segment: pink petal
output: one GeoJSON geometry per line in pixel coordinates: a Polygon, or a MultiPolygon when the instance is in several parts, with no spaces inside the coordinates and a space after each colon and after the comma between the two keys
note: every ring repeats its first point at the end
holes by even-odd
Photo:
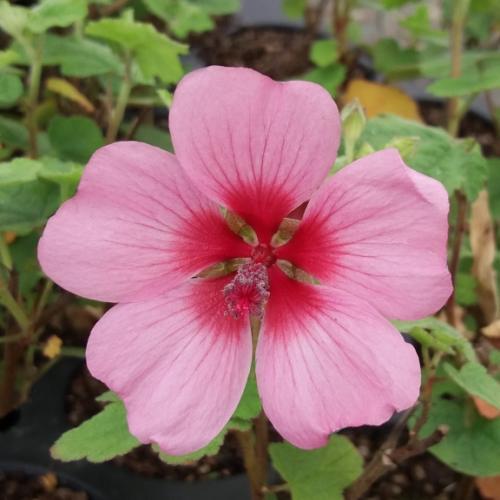
{"type": "Polygon", "coordinates": [[[307,199],[323,179],[334,162],[339,142],[340,128],[337,107],[327,92],[316,84],[298,81],[279,83],[250,69],[218,67],[214,66],[192,72],[183,79],[176,90],[170,115],[170,128],[177,157],[198,188],[219,203],[237,212],[258,232],[261,241],[266,242],[274,232],[284,216],[307,199]]]}
{"type": "Polygon", "coordinates": [[[405,342],[399,332],[374,309],[366,303],[342,291],[330,287],[308,285],[293,281],[274,270],[270,297],[256,353],[256,369],[258,386],[265,412],[278,432],[295,446],[308,449],[325,445],[329,434],[345,427],[382,424],[395,412],[412,406],[418,398],[420,382],[419,360],[413,347],[405,342]]]}
{"type": "Polygon", "coordinates": [[[411,320],[434,313],[444,305],[452,290],[450,277],[446,263],[448,198],[445,190],[439,182],[407,168],[396,149],[387,149],[365,157],[344,168],[325,183],[310,201],[300,226],[290,243],[278,249],[277,254],[313,275],[325,284],[330,284],[372,304],[386,317],[411,320]]]}
{"type": "Polygon", "coordinates": [[[158,148],[138,142],[118,142],[98,150],[91,159],[85,170],[77,194],[63,205],[49,221],[39,244],[38,256],[44,272],[59,285],[72,292],[89,298],[111,302],[134,301],[154,297],[212,264],[233,257],[248,255],[249,247],[230,231],[220,215],[218,207],[195,189],[179,166],[174,156],[158,148]]]}
{"type": "Polygon", "coordinates": [[[248,320],[236,320],[224,314],[224,301],[222,290],[228,279],[210,281],[193,280],[148,302],[117,305],[104,315],[92,331],[87,348],[87,363],[92,374],[106,384],[125,401],[130,432],[144,443],[157,443],[164,452],[175,455],[192,452],[208,444],[222,429],[233,413],[241,397],[251,365],[252,343],[248,320]]]}

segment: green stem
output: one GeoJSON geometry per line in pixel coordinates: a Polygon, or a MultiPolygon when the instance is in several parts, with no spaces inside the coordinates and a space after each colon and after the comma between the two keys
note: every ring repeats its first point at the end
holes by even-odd
{"type": "Polygon", "coordinates": [[[115,106],[111,113],[110,121],[106,135],[106,141],[108,144],[115,141],[117,137],[120,125],[121,125],[129,99],[132,88],[132,85],[130,71],[130,61],[127,55],[125,66],[125,72],[124,77],[116,102],[115,106]]]}
{"type": "MultiPolygon", "coordinates": [[[[450,44],[451,46],[451,77],[457,78],[461,75],[461,70],[463,43],[463,39],[464,29],[470,2],[470,0],[455,0],[453,3],[453,9],[450,44]]],[[[461,117],[463,110],[460,105],[460,99],[457,97],[450,99],[448,107],[448,132],[455,137],[458,133],[461,117]]]]}
{"type": "Polygon", "coordinates": [[[3,234],[0,233],[0,259],[2,264],[10,271],[13,267],[13,263],[10,251],[3,235],[3,234]]]}
{"type": "Polygon", "coordinates": [[[0,283],[0,302],[9,312],[16,321],[23,332],[27,330],[30,326],[30,320],[28,316],[21,306],[17,302],[12,295],[4,283],[0,283]]]}
{"type": "Polygon", "coordinates": [[[44,284],[43,288],[39,296],[39,298],[34,309],[33,316],[33,321],[35,322],[38,320],[46,305],[51,292],[53,288],[53,282],[47,279],[44,284]]]}
{"type": "Polygon", "coordinates": [[[28,87],[27,106],[27,125],[29,136],[29,157],[34,158],[38,157],[37,134],[37,128],[36,111],[38,103],[43,64],[41,51],[37,46],[31,50],[31,63],[28,87]]]}

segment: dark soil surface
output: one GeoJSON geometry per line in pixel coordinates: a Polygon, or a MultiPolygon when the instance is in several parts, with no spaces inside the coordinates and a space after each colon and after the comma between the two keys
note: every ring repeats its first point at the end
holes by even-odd
{"type": "Polygon", "coordinates": [[[308,54],[312,41],[311,36],[303,31],[291,28],[279,27],[254,27],[242,28],[229,34],[224,27],[220,27],[214,31],[191,37],[190,42],[196,53],[207,65],[242,66],[253,68],[275,79],[284,79],[304,73],[310,66],[308,54]]]}
{"type": "Polygon", "coordinates": [[[59,485],[57,477],[51,473],[40,476],[33,476],[22,473],[12,472],[0,472],[0,498],[3,500],[89,500],[88,494],[82,491],[78,491],[65,486],[59,485]]]}

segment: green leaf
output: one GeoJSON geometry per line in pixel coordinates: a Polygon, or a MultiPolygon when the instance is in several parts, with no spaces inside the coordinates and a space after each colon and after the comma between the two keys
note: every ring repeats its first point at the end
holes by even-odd
{"type": "Polygon", "coordinates": [[[492,214],[496,219],[500,218],[500,158],[488,158],[488,170],[489,174],[488,176],[487,183],[489,195],[489,201],[490,207],[492,214]]]}
{"type": "Polygon", "coordinates": [[[0,116],[0,143],[15,147],[21,149],[26,149],[28,145],[28,132],[26,128],[23,124],[16,120],[2,116],[0,116]]]}
{"type": "Polygon", "coordinates": [[[455,281],[455,297],[458,304],[465,306],[472,305],[477,302],[476,286],[477,286],[475,278],[471,274],[463,273],[457,273],[455,281]]]}
{"type": "MultiPolygon", "coordinates": [[[[430,452],[447,465],[457,471],[473,476],[490,476],[500,474],[500,455],[498,451],[500,447],[500,419],[489,420],[480,416],[469,396],[459,387],[450,381],[434,383],[429,418],[419,434],[421,438],[427,437],[440,426],[444,425],[448,427],[449,431],[440,443],[430,448],[430,452]]],[[[410,424],[414,424],[414,418],[410,424]]]]}
{"type": "Polygon", "coordinates": [[[475,74],[466,73],[459,77],[453,78],[449,77],[438,80],[429,85],[426,90],[430,93],[438,97],[454,97],[467,96],[486,91],[500,88],[500,63],[495,62],[483,70],[480,70],[475,74]]]}
{"type": "Polygon", "coordinates": [[[211,441],[208,445],[197,451],[189,454],[177,456],[169,455],[163,452],[155,445],[153,445],[153,449],[158,452],[159,457],[166,463],[174,465],[184,464],[198,460],[204,456],[209,456],[217,454],[224,441],[227,430],[225,427],[218,436],[211,441]]]}
{"type": "Polygon", "coordinates": [[[474,200],[484,185],[486,178],[488,164],[478,148],[469,140],[455,140],[440,128],[427,126],[416,122],[391,115],[386,115],[373,118],[368,121],[363,134],[361,142],[366,141],[377,150],[383,149],[390,140],[398,136],[413,136],[421,138],[416,147],[416,153],[407,161],[411,167],[442,182],[450,195],[456,190],[463,190],[470,201],[474,200]]]}
{"type": "Polygon", "coordinates": [[[292,18],[303,18],[307,4],[307,0],[283,0],[283,9],[286,15],[292,18]]]}
{"type": "MultiPolygon", "coordinates": [[[[423,76],[434,78],[448,78],[451,72],[451,60],[448,49],[431,47],[420,52],[420,71],[423,76]]],[[[477,74],[478,68],[485,64],[497,64],[500,60],[500,55],[498,51],[485,49],[481,50],[467,50],[462,55],[462,74],[466,75],[477,74]]]]}
{"type": "Polygon", "coordinates": [[[269,449],[273,464],[284,480],[288,482],[292,495],[293,500],[339,500],[343,498],[342,491],[354,481],[362,472],[363,459],[357,450],[346,437],[338,435],[332,435],[327,445],[319,449],[309,451],[298,449],[287,443],[275,443],[270,445],[269,449]]]}
{"type": "Polygon", "coordinates": [[[210,15],[201,8],[188,2],[172,0],[166,2],[162,0],[144,0],[144,2],[155,15],[167,22],[172,32],[181,39],[187,37],[189,33],[193,32],[198,33],[204,32],[213,29],[215,25],[210,15]]]}
{"type": "Polygon", "coordinates": [[[257,385],[255,375],[252,373],[249,377],[239,404],[233,415],[233,418],[245,420],[250,420],[256,417],[260,414],[262,408],[257,388],[257,385]]]}
{"type": "Polygon", "coordinates": [[[137,22],[126,19],[108,19],[88,23],[85,31],[88,35],[100,38],[118,45],[123,49],[131,52],[142,72],[146,78],[158,77],[165,83],[175,83],[183,76],[183,71],[178,55],[187,53],[187,46],[174,41],[157,31],[151,24],[137,22]]]}
{"type": "Polygon", "coordinates": [[[51,145],[62,159],[74,161],[78,163],[86,163],[94,152],[100,147],[104,145],[104,139],[101,131],[94,121],[87,117],[83,116],[75,116],[67,117],[56,115],[50,122],[48,129],[48,134],[51,145]]]}
{"type": "Polygon", "coordinates": [[[23,93],[23,85],[21,80],[18,75],[7,73],[0,73],[0,108],[6,108],[15,105],[23,93]]]}
{"type": "Polygon", "coordinates": [[[71,162],[65,162],[56,158],[44,157],[40,159],[42,166],[38,173],[39,178],[48,180],[59,185],[60,191],[60,201],[61,203],[73,196],[75,193],[83,171],[83,166],[77,163],[71,162]]]}
{"type": "Polygon", "coordinates": [[[19,282],[18,281],[19,290],[24,298],[34,298],[31,293],[43,274],[38,263],[37,254],[37,247],[39,239],[37,232],[32,232],[24,236],[18,236],[10,246],[10,252],[12,256],[14,267],[17,273],[19,282]]]}
{"type": "Polygon", "coordinates": [[[125,408],[122,402],[111,402],[102,411],[79,426],[64,433],[50,449],[53,458],[65,461],[79,460],[84,458],[91,462],[98,463],[106,461],[130,451],[140,445],[139,441],[129,433],[127,425],[125,408]]]}
{"type": "Polygon", "coordinates": [[[124,65],[108,46],[93,40],[86,38],[64,37],[50,34],[45,36],[44,45],[44,64],[51,65],[60,65],[62,74],[66,76],[77,77],[85,77],[108,74],[122,75],[124,71],[124,65]]]}
{"type": "Polygon", "coordinates": [[[451,354],[453,354],[455,350],[462,353],[468,361],[476,361],[476,356],[473,348],[470,342],[459,332],[447,323],[441,321],[434,317],[430,317],[416,321],[393,321],[394,326],[400,331],[408,334],[424,346],[451,354]]]}
{"type": "Polygon", "coordinates": [[[378,41],[371,49],[375,69],[384,75],[390,80],[407,79],[416,77],[419,73],[419,59],[418,52],[412,48],[402,48],[397,41],[391,38],[385,38],[378,41]]]}
{"type": "Polygon", "coordinates": [[[7,0],[0,0],[0,28],[15,38],[19,37],[23,32],[28,22],[29,16],[29,10],[23,7],[15,6],[11,5],[7,0]]]}
{"type": "Polygon", "coordinates": [[[154,146],[159,147],[168,151],[173,152],[173,149],[170,136],[165,130],[159,128],[152,125],[142,124],[136,131],[134,135],[134,140],[147,143],[154,146]]]}
{"type": "Polygon", "coordinates": [[[489,374],[484,366],[476,362],[468,362],[458,371],[450,363],[445,363],[443,367],[444,370],[450,378],[469,394],[476,396],[490,404],[500,409],[500,385],[494,377],[489,374]]]}
{"type": "MultiPolygon", "coordinates": [[[[0,116],[0,143],[5,145],[13,149],[27,150],[29,141],[28,132],[25,126],[18,121],[4,116],[0,116]]],[[[39,133],[37,139],[38,149],[40,154],[50,154],[50,144],[49,144],[45,133],[39,133]]]]}
{"type": "Polygon", "coordinates": [[[30,13],[28,25],[29,29],[34,33],[42,33],[53,27],[65,27],[69,26],[75,22],[84,19],[87,14],[87,4],[86,0],[42,0],[30,13]]]}
{"type": "Polygon", "coordinates": [[[38,178],[38,174],[42,166],[40,162],[23,158],[19,158],[7,163],[0,163],[0,230],[4,231],[9,230],[20,233],[28,232],[37,226],[41,226],[56,209],[59,203],[59,189],[56,185],[38,178]]]}
{"type": "Polygon", "coordinates": [[[417,6],[413,13],[399,23],[402,27],[407,29],[414,38],[427,40],[437,44],[446,45],[449,37],[445,31],[434,29],[431,24],[429,15],[428,6],[423,4],[417,6]]]}
{"type": "Polygon", "coordinates": [[[338,57],[338,45],[336,41],[332,39],[326,40],[319,40],[314,42],[311,47],[310,54],[310,60],[316,65],[320,67],[324,67],[329,65],[337,61],[338,57]]]}
{"type": "Polygon", "coordinates": [[[95,398],[96,401],[107,403],[110,402],[120,402],[120,400],[119,396],[115,393],[111,391],[106,391],[95,398]]]}
{"type": "Polygon", "coordinates": [[[500,349],[496,349],[492,351],[491,350],[489,357],[489,361],[491,364],[498,365],[500,366],[500,349]]]}
{"type": "Polygon", "coordinates": [[[338,88],[344,80],[346,75],[346,69],[344,65],[335,63],[328,66],[315,68],[303,76],[304,80],[315,82],[321,85],[334,96],[336,95],[338,88]]]}

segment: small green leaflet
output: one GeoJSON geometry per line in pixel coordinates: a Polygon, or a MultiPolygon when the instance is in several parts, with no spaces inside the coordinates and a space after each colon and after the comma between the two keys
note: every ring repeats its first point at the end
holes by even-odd
{"type": "Polygon", "coordinates": [[[443,183],[450,195],[456,190],[463,190],[470,201],[475,199],[484,185],[488,169],[487,161],[482,155],[477,145],[469,140],[457,140],[452,138],[443,130],[436,127],[427,126],[392,115],[383,115],[372,119],[367,122],[361,141],[370,143],[376,150],[383,149],[394,136],[408,136],[419,137],[420,141],[416,145],[416,152],[408,161],[409,166],[422,173],[431,176],[443,183]]]}
{"type": "Polygon", "coordinates": [[[326,447],[309,451],[298,449],[287,443],[277,443],[271,444],[269,449],[273,464],[276,469],[288,484],[291,491],[293,500],[339,500],[343,498],[342,491],[354,481],[362,472],[363,459],[357,450],[346,437],[332,434],[326,447]]]}
{"type": "Polygon", "coordinates": [[[126,421],[125,408],[122,402],[111,402],[99,413],[79,426],[64,433],[56,442],[50,450],[52,457],[64,461],[70,461],[79,460],[84,458],[91,462],[97,463],[106,461],[130,451],[140,445],[139,441],[129,433],[126,421]]]}

